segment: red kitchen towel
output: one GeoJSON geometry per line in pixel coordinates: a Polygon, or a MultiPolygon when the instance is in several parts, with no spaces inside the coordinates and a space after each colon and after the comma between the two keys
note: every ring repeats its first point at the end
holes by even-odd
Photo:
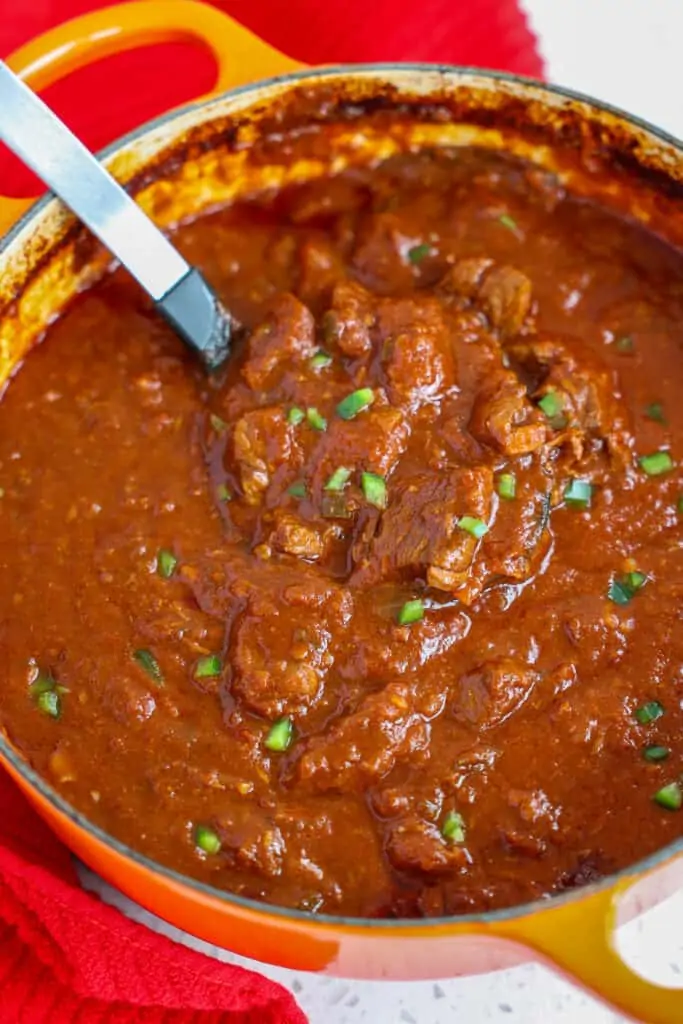
{"type": "MultiPolygon", "coordinates": [[[[482,66],[537,77],[543,76],[543,63],[525,17],[516,0],[292,0],[217,0],[214,4],[293,58],[309,64],[411,60],[482,66]]],[[[45,91],[45,99],[91,148],[97,150],[142,122],[211,90],[215,72],[209,56],[199,47],[179,43],[134,51],[112,57],[74,74],[45,91]]],[[[28,39],[58,23],[102,5],[95,0],[0,0],[0,55],[6,55],[28,39]]],[[[0,147],[0,194],[31,195],[44,191],[37,181],[0,147]]]]}
{"type": "MultiPolygon", "coordinates": [[[[306,1020],[286,990],[254,973],[204,957],[138,925],[81,889],[69,854],[30,809],[7,776],[0,772],[0,1021],[5,1024],[251,1024],[301,1024],[306,1020]]],[[[515,0],[373,0],[287,0],[222,0],[218,5],[289,55],[309,63],[392,60],[417,60],[480,65],[541,77],[543,67],[533,38],[515,0]]],[[[200,51],[179,44],[111,58],[52,87],[45,97],[89,144],[96,149],[148,117],[210,89],[213,71],[200,51]]],[[[97,6],[92,0],[32,0],[28,3],[0,0],[0,54],[4,55],[46,28],[97,6]]],[[[0,190],[29,195],[30,182],[7,157],[0,161],[0,190]]]]}
{"type": "Polygon", "coordinates": [[[306,1019],[290,994],[277,984],[257,974],[198,954],[132,921],[81,888],[70,855],[37,817],[5,773],[0,771],[0,1021],[5,1024],[201,1024],[305,1024],[306,1019]]]}

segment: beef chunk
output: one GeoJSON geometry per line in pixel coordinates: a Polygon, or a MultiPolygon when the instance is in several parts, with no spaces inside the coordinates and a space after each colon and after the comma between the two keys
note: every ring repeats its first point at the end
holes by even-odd
{"type": "Polygon", "coordinates": [[[330,241],[317,237],[305,240],[300,249],[300,272],[298,286],[298,292],[308,306],[317,307],[321,300],[327,300],[335,284],[343,274],[343,265],[339,254],[330,241]]]}
{"type": "Polygon", "coordinates": [[[386,842],[386,854],[393,867],[400,871],[433,874],[456,871],[467,866],[470,858],[465,848],[445,840],[439,829],[434,823],[422,820],[416,816],[410,816],[391,823],[387,829],[386,842]]]}
{"type": "Polygon", "coordinates": [[[330,340],[334,340],[343,353],[352,357],[362,356],[370,352],[372,348],[371,330],[375,321],[376,298],[358,283],[351,281],[341,281],[335,286],[332,299],[332,307],[325,319],[325,328],[330,334],[330,340]]]}
{"type": "Polygon", "coordinates": [[[330,620],[342,625],[347,618],[349,597],[341,591],[331,591],[325,609],[308,610],[303,618],[300,606],[293,601],[288,606],[277,602],[264,592],[252,597],[237,626],[231,656],[233,671],[232,689],[250,709],[271,719],[283,714],[304,714],[320,698],[325,677],[334,660],[331,644],[330,620]]]}
{"type": "Polygon", "coordinates": [[[266,877],[277,877],[282,871],[285,844],[283,836],[276,823],[260,810],[244,805],[233,808],[216,821],[218,835],[221,840],[221,853],[229,859],[234,865],[266,877]]]}
{"type": "Polygon", "coordinates": [[[445,476],[420,475],[398,485],[382,518],[378,533],[366,545],[364,539],[353,549],[357,567],[351,581],[360,585],[368,585],[400,575],[407,570],[414,576],[424,574],[430,586],[447,591],[458,591],[466,581],[479,542],[475,537],[458,526],[458,520],[466,514],[489,522],[493,488],[492,471],[485,467],[456,469],[445,476]]]}
{"type": "Polygon", "coordinates": [[[339,588],[317,577],[306,578],[300,582],[291,584],[284,589],[283,596],[288,606],[295,608],[314,609],[325,610],[326,614],[339,626],[345,627],[349,624],[353,611],[353,597],[348,591],[339,588]]]}
{"type": "Polygon", "coordinates": [[[545,443],[549,434],[547,421],[542,414],[528,399],[526,388],[514,373],[500,364],[487,375],[474,401],[469,427],[476,439],[511,457],[535,451],[545,443]]]}
{"type": "Polygon", "coordinates": [[[534,859],[540,859],[547,852],[548,846],[547,842],[540,838],[532,835],[522,829],[503,829],[500,838],[505,850],[525,858],[534,859]]]}
{"type": "Polygon", "coordinates": [[[413,281],[412,265],[405,259],[403,253],[408,241],[405,236],[400,217],[392,211],[382,211],[365,218],[358,231],[357,240],[352,259],[353,267],[361,282],[369,284],[374,290],[392,291],[397,288],[402,290],[410,287],[413,281]]]}
{"type": "Polygon", "coordinates": [[[387,406],[374,407],[360,417],[350,420],[336,419],[332,421],[326,434],[318,441],[312,463],[312,479],[314,488],[322,487],[334,470],[341,465],[360,470],[367,470],[387,477],[405,450],[409,435],[409,426],[402,412],[387,406]]]}
{"type": "Polygon", "coordinates": [[[561,808],[555,806],[542,789],[526,790],[510,789],[508,793],[508,804],[515,809],[523,822],[528,825],[543,825],[547,832],[556,831],[561,808]]]}
{"type": "Polygon", "coordinates": [[[439,471],[455,461],[459,464],[468,463],[478,463],[485,460],[483,447],[473,435],[462,417],[458,416],[444,421],[440,424],[438,435],[430,438],[430,443],[426,444],[425,460],[430,469],[439,471]]]}
{"type": "Polygon", "coordinates": [[[363,789],[368,783],[387,774],[399,760],[411,758],[416,764],[427,750],[429,738],[429,724],[416,708],[415,699],[409,683],[393,682],[380,691],[365,698],[358,710],[334,723],[326,733],[311,740],[299,764],[299,777],[319,791],[363,789]]]}
{"type": "Polygon", "coordinates": [[[276,525],[269,541],[276,550],[310,561],[316,561],[323,556],[326,546],[326,537],[316,527],[303,521],[295,514],[281,510],[277,510],[274,516],[276,525]]]}
{"type": "Polygon", "coordinates": [[[576,866],[571,870],[563,873],[558,880],[556,887],[560,892],[581,887],[598,882],[614,871],[614,864],[600,851],[582,853],[577,859],[576,866]]]}
{"type": "MultiPolygon", "coordinates": [[[[440,613],[434,612],[419,622],[413,623],[408,631],[400,627],[393,622],[380,620],[371,635],[361,635],[351,649],[339,658],[336,668],[341,677],[350,681],[361,679],[366,681],[381,680],[402,675],[417,666],[422,667],[447,654],[453,645],[461,641],[468,633],[471,623],[469,616],[462,609],[452,608],[440,613]]],[[[420,712],[430,717],[440,709],[439,694],[435,695],[435,706],[429,706],[429,691],[426,687],[421,690],[420,712]]]]}
{"type": "Polygon", "coordinates": [[[240,867],[251,870],[265,877],[274,877],[280,874],[282,870],[285,847],[284,839],[279,829],[273,824],[252,836],[244,839],[236,851],[235,860],[240,867]]]}
{"type": "Polygon", "coordinates": [[[573,595],[566,599],[566,604],[562,613],[564,631],[576,655],[582,666],[592,666],[599,671],[619,663],[624,654],[624,637],[619,631],[613,618],[605,612],[604,600],[601,595],[573,595]]]}
{"type": "Polygon", "coordinates": [[[512,337],[520,333],[529,323],[532,304],[532,288],[530,280],[525,274],[513,267],[496,265],[491,259],[474,257],[460,260],[450,269],[440,284],[440,290],[448,294],[454,294],[469,300],[482,309],[491,325],[505,337],[512,337]]]}
{"type": "Polygon", "coordinates": [[[528,579],[548,552],[552,539],[548,526],[550,511],[550,495],[542,493],[541,486],[548,486],[548,482],[543,479],[540,487],[537,483],[538,477],[531,477],[527,480],[518,481],[518,491],[514,502],[500,502],[494,529],[483,539],[481,567],[488,577],[520,581],[528,579]]]}
{"type": "Polygon", "coordinates": [[[439,284],[439,291],[446,295],[455,295],[470,300],[476,300],[486,274],[494,264],[493,259],[486,257],[467,257],[459,260],[448,270],[439,284]]]}
{"type": "Polygon", "coordinates": [[[542,857],[551,843],[556,844],[562,842],[561,815],[561,808],[553,803],[542,789],[518,789],[512,788],[507,791],[507,804],[514,810],[516,822],[509,827],[501,828],[500,840],[507,849],[519,855],[534,859],[542,857]]]}
{"type": "Polygon", "coordinates": [[[528,666],[509,658],[500,658],[485,663],[460,677],[455,685],[449,702],[454,716],[460,723],[482,730],[496,726],[503,722],[525,702],[540,678],[538,673],[528,666]]]}
{"type": "MultiPolygon", "coordinates": [[[[633,714],[642,701],[634,700],[632,685],[627,676],[617,670],[592,676],[587,672],[579,674],[579,681],[589,680],[588,685],[574,685],[569,694],[560,693],[548,708],[547,718],[554,735],[563,736],[567,743],[584,749],[584,758],[601,757],[629,758],[643,741],[642,726],[633,714]]],[[[651,692],[654,697],[657,691],[653,687],[651,692]]]]}
{"type": "Polygon", "coordinates": [[[391,402],[396,405],[407,404],[412,410],[433,401],[455,383],[451,331],[442,302],[430,298],[410,299],[383,302],[378,309],[378,329],[386,357],[386,371],[391,402]]]}
{"type": "Polygon", "coordinates": [[[269,485],[273,475],[279,467],[297,468],[301,462],[301,454],[293,427],[287,423],[282,407],[268,407],[247,412],[236,424],[233,439],[234,456],[239,468],[242,487],[246,501],[251,504],[258,504],[269,485]]]}
{"type": "Polygon", "coordinates": [[[591,441],[596,440],[605,448],[618,468],[631,463],[632,440],[626,428],[626,417],[619,398],[618,384],[613,373],[576,339],[538,337],[513,343],[508,349],[510,355],[521,368],[537,398],[548,392],[558,393],[562,402],[562,414],[571,433],[572,449],[577,462],[590,455],[593,449],[591,441]]]}
{"type": "MultiPolygon", "coordinates": [[[[305,656],[300,659],[294,658],[273,630],[263,626],[254,618],[248,618],[239,626],[234,656],[234,674],[233,689],[249,708],[272,719],[282,714],[301,714],[318,699],[324,675],[323,660],[311,642],[299,641],[305,656]]],[[[329,636],[322,637],[311,624],[306,632],[318,642],[329,642],[329,636]]],[[[296,631],[293,627],[289,636],[293,640],[296,631]]]]}
{"type": "Polygon", "coordinates": [[[393,786],[389,785],[371,790],[369,795],[370,803],[373,813],[379,817],[386,820],[393,819],[406,814],[413,809],[415,801],[414,796],[405,786],[393,786]]]}
{"type": "Polygon", "coordinates": [[[547,603],[545,607],[545,629],[549,638],[555,637],[565,642],[566,657],[575,667],[580,677],[585,678],[601,675],[605,672],[618,666],[626,653],[628,642],[628,631],[622,630],[619,618],[613,614],[603,595],[597,588],[595,593],[566,593],[559,601],[547,603]]]}
{"type": "Polygon", "coordinates": [[[273,384],[272,378],[276,370],[303,361],[316,351],[315,326],[313,318],[309,310],[291,294],[285,293],[275,298],[269,317],[251,333],[249,344],[249,356],[241,371],[250,387],[262,391],[273,384]]]}
{"type": "Polygon", "coordinates": [[[532,304],[532,289],[531,282],[525,274],[513,267],[505,266],[495,266],[486,274],[479,292],[479,299],[491,324],[505,336],[511,337],[519,333],[527,323],[532,304]]]}

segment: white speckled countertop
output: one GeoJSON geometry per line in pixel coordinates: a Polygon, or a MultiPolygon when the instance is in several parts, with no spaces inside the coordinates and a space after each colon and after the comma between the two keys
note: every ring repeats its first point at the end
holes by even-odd
{"type": "MultiPolygon", "coordinates": [[[[186,945],[221,959],[258,970],[291,989],[312,1024],[456,1024],[489,1024],[623,1024],[624,1019],[541,965],[531,964],[476,977],[424,982],[360,982],[293,972],[282,968],[262,965],[211,946],[174,928],[132,903],[88,871],[81,869],[83,884],[132,917],[186,945]]],[[[683,892],[619,931],[619,946],[627,961],[652,980],[674,986],[683,985],[683,897],[683,892]]]]}
{"type": "MultiPolygon", "coordinates": [[[[617,1024],[623,1019],[545,968],[531,964],[485,976],[423,983],[356,982],[301,974],[244,960],[187,936],[139,908],[84,870],[83,883],[139,921],[203,952],[260,970],[292,990],[313,1024],[437,1024],[493,1022],[511,1024],[617,1024]]],[[[523,0],[546,54],[550,79],[623,107],[683,138],[683,64],[680,59],[680,42],[683,37],[683,0],[523,0]]],[[[683,893],[620,931],[620,946],[629,962],[655,981],[683,986],[683,893]]]]}

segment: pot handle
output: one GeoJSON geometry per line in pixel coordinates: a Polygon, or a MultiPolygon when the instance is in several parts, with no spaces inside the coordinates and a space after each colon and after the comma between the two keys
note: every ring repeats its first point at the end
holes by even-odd
{"type": "MultiPolygon", "coordinates": [[[[61,24],[32,40],[7,58],[8,65],[33,89],[39,91],[64,76],[92,62],[119,52],[147,45],[192,40],[203,43],[211,52],[217,64],[217,80],[213,90],[218,93],[261,78],[298,70],[302,66],[276,50],[213,6],[194,0],[134,0],[87,13],[61,24]]],[[[0,196],[0,235],[5,233],[36,199],[0,196]]]]}
{"type": "Polygon", "coordinates": [[[627,879],[605,890],[557,904],[549,903],[547,909],[494,926],[495,933],[532,949],[564,973],[632,1019],[650,1024],[679,1024],[683,1019],[683,990],[662,987],[646,980],[632,970],[620,956],[613,941],[619,900],[631,886],[627,879]]]}

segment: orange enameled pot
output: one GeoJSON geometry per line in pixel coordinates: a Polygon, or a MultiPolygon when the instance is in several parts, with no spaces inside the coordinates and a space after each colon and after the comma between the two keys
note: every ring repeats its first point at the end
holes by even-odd
{"type": "MultiPolygon", "coordinates": [[[[149,123],[107,150],[106,164],[156,220],[165,227],[251,190],[300,181],[412,147],[473,144],[512,151],[556,172],[573,189],[617,207],[624,192],[613,185],[627,177],[632,200],[628,212],[676,244],[683,244],[683,148],[674,139],[621,113],[558,89],[504,75],[450,67],[390,65],[313,70],[299,67],[212,8],[190,0],[142,0],[87,15],[40,37],[10,58],[10,64],[36,89],[96,58],[139,45],[191,38],[208,45],[218,64],[217,94],[149,123]],[[297,160],[292,160],[284,143],[291,132],[298,133],[297,160]]],[[[254,958],[301,970],[324,971],[355,978],[418,979],[484,972],[534,958],[550,962],[626,1013],[654,1024],[683,1021],[683,992],[663,989],[635,976],[613,947],[615,920],[634,916],[683,884],[683,841],[599,884],[533,905],[480,915],[422,921],[373,921],[345,919],[271,907],[212,889],[151,862],[93,826],[40,779],[0,733],[0,759],[32,803],[74,853],[116,887],[164,919],[208,941],[254,958]]],[[[7,232],[0,246],[0,387],[49,322],[77,292],[105,272],[109,259],[57,201],[47,197],[36,203],[0,198],[0,230],[7,232]]]]}

